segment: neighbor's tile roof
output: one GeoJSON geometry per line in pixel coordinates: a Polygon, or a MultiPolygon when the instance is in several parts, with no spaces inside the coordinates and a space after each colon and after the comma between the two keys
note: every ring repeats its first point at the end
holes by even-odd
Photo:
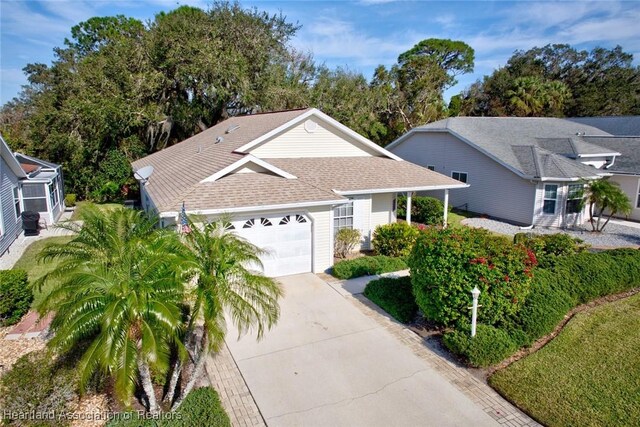
{"type": "Polygon", "coordinates": [[[567,157],[576,157],[581,154],[603,154],[612,152],[586,140],[585,135],[605,136],[610,135],[599,129],[583,124],[557,118],[478,117],[453,117],[422,126],[416,129],[451,131],[469,141],[501,162],[526,176],[538,178],[553,178],[570,179],[591,177],[601,173],[592,168],[567,157]]]}
{"type": "Polygon", "coordinates": [[[244,154],[232,153],[239,147],[275,129],[307,111],[308,110],[293,110],[282,112],[233,117],[226,120],[186,140],[133,162],[134,171],[146,166],[154,166],[154,172],[145,187],[159,211],[174,210],[181,205],[185,194],[191,191],[202,180],[242,158],[244,154]],[[233,126],[240,126],[229,133],[225,132],[233,126]],[[223,137],[222,142],[216,143],[217,137],[223,137]]]}
{"type": "Polygon", "coordinates": [[[382,157],[328,157],[324,158],[276,159],[267,159],[270,163],[319,188],[343,192],[350,191],[403,188],[410,188],[432,186],[448,186],[462,184],[456,180],[406,161],[399,161],[382,157]]]}

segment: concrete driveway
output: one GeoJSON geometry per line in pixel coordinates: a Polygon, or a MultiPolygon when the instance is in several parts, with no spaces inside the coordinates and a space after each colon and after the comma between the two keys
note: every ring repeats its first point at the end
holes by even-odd
{"type": "Polygon", "coordinates": [[[237,332],[231,329],[227,337],[227,344],[267,424],[273,426],[494,426],[496,422],[381,326],[367,317],[351,302],[312,273],[280,278],[286,294],[281,303],[281,318],[276,328],[266,334],[262,341],[256,343],[255,336],[245,336],[236,342],[237,332]]]}

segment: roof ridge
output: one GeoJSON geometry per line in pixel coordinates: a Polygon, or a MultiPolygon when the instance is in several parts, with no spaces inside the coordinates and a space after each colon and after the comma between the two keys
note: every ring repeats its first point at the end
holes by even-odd
{"type": "Polygon", "coordinates": [[[568,140],[571,147],[573,151],[573,155],[574,153],[577,157],[580,153],[574,141],[574,137],[569,137],[568,140]]]}
{"type": "Polygon", "coordinates": [[[540,166],[539,152],[538,154],[539,147],[533,145],[529,145],[530,148],[532,152],[532,156],[534,163],[534,167],[536,171],[536,173],[538,177],[542,177],[542,172],[540,166]]]}

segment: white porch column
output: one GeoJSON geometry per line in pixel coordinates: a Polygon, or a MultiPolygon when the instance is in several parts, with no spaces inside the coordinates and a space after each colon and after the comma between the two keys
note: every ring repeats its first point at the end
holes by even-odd
{"type": "Polygon", "coordinates": [[[410,226],[411,222],[411,209],[412,193],[407,191],[406,215],[406,221],[410,226]]]}
{"type": "Polygon", "coordinates": [[[444,193],[444,204],[443,223],[443,227],[445,228],[447,227],[448,209],[449,190],[445,188],[444,193]]]}

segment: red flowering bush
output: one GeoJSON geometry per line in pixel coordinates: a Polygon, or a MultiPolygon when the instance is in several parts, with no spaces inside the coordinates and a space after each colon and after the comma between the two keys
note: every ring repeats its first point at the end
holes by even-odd
{"type": "Polygon", "coordinates": [[[481,292],[479,302],[478,321],[488,325],[499,325],[518,312],[530,290],[532,280],[533,270],[537,263],[535,254],[523,245],[514,245],[509,239],[493,235],[484,230],[464,227],[440,230],[434,229],[427,229],[421,232],[408,260],[411,271],[412,284],[417,303],[427,318],[443,325],[453,325],[460,319],[468,319],[472,300],[470,292],[476,285],[481,292]]]}

